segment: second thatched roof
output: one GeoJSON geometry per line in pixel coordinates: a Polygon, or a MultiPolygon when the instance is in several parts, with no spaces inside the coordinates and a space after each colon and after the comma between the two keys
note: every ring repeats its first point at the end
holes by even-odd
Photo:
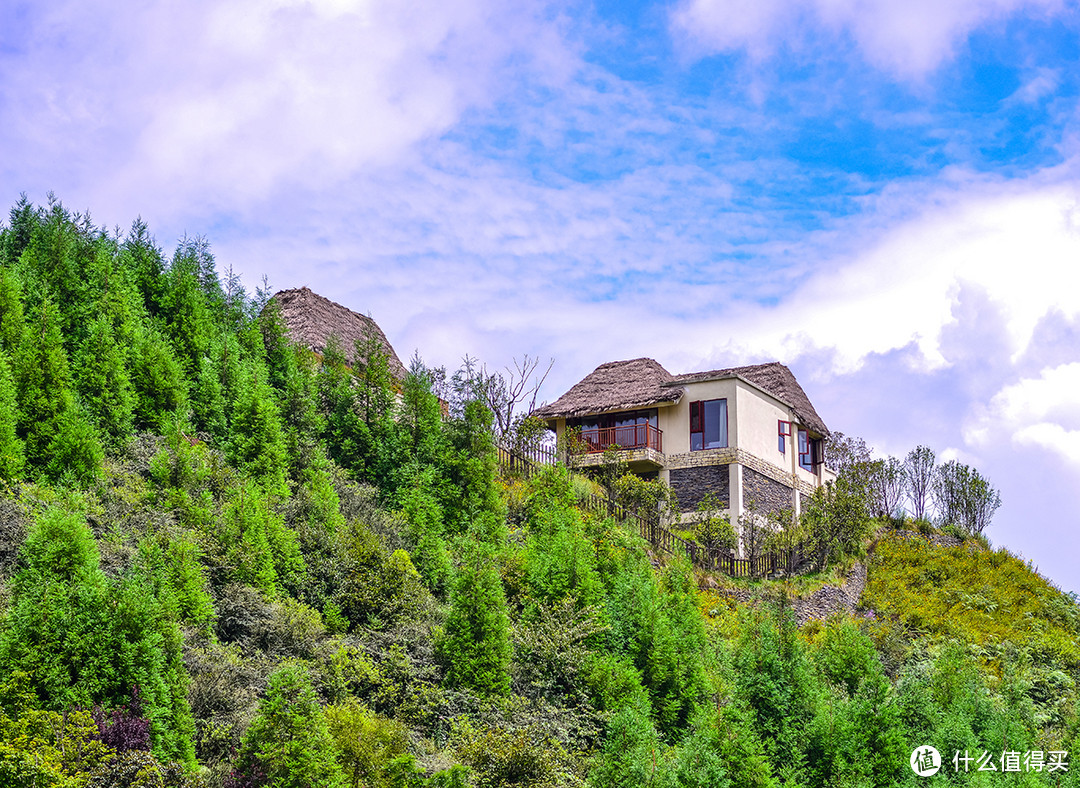
{"type": "Polygon", "coordinates": [[[611,362],[600,365],[555,402],[538,409],[532,414],[542,419],[569,418],[608,411],[621,411],[679,401],[682,393],[679,389],[671,389],[662,387],[673,380],[673,376],[652,358],[639,358],[631,360],[611,362]]]}
{"type": "Polygon", "coordinates": [[[577,417],[604,412],[624,411],[679,402],[687,384],[730,377],[739,377],[760,388],[791,407],[802,422],[819,434],[827,436],[829,431],[791,371],[784,365],[777,362],[678,375],[673,375],[650,357],[602,364],[554,402],[534,411],[533,415],[546,420],[577,417]]]}
{"type": "Polygon", "coordinates": [[[405,378],[407,371],[383,332],[373,319],[317,294],[306,287],[278,292],[272,299],[280,309],[281,316],[289,335],[292,340],[320,354],[324,353],[330,336],[336,335],[342,345],[349,364],[366,363],[366,359],[356,357],[356,341],[363,342],[369,335],[379,341],[388,357],[389,371],[398,381],[405,378]]]}

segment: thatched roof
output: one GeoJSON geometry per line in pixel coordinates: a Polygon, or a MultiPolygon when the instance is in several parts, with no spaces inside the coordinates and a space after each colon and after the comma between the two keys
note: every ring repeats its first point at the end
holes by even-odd
{"type": "Polygon", "coordinates": [[[790,369],[778,362],[677,375],[669,385],[676,386],[682,384],[738,376],[759,387],[793,408],[802,423],[821,435],[828,436],[830,433],[790,369]]]}
{"type": "Polygon", "coordinates": [[[553,403],[537,409],[533,415],[546,420],[577,417],[611,411],[623,411],[676,402],[682,397],[684,384],[730,377],[739,377],[757,386],[793,408],[801,421],[817,433],[827,436],[829,432],[804,391],[788,368],[777,362],[678,375],[672,375],[652,358],[603,363],[553,403]]]}
{"type": "Polygon", "coordinates": [[[341,342],[349,364],[359,361],[362,365],[366,359],[356,359],[355,343],[372,335],[381,343],[388,357],[389,371],[398,380],[404,379],[407,371],[381,329],[370,317],[360,314],[315,293],[306,287],[278,292],[272,299],[279,306],[284,324],[292,340],[322,355],[325,350],[330,335],[336,335],[341,342]]]}
{"type": "Polygon", "coordinates": [[[683,393],[679,389],[663,388],[664,384],[673,380],[673,376],[656,361],[649,358],[639,358],[634,360],[611,362],[601,365],[554,402],[536,410],[532,414],[542,419],[569,418],[608,411],[624,411],[678,401],[683,393]]]}

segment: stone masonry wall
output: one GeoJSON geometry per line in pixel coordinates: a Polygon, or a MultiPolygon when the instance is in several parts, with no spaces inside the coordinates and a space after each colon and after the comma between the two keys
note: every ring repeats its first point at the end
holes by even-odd
{"type": "Polygon", "coordinates": [[[765,476],[752,468],[744,467],[742,471],[743,499],[745,508],[751,500],[756,504],[759,512],[764,513],[779,512],[783,510],[791,510],[793,506],[792,488],[765,476]]]}
{"type": "Polygon", "coordinates": [[[694,511],[707,492],[714,492],[723,507],[730,506],[730,480],[729,465],[724,465],[705,465],[670,470],[669,483],[678,498],[680,510],[684,512],[694,511]]]}

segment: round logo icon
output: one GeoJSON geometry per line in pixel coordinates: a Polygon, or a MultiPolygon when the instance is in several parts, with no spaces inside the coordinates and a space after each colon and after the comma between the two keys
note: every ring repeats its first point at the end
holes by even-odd
{"type": "Polygon", "coordinates": [[[941,767],[941,757],[939,752],[934,748],[928,745],[924,745],[916,748],[912,753],[910,759],[910,765],[913,771],[918,775],[922,777],[931,776],[937,773],[941,767]]]}

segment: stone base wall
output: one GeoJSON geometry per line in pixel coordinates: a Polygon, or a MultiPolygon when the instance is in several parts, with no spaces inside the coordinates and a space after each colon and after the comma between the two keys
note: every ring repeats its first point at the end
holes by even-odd
{"type": "Polygon", "coordinates": [[[672,469],[669,473],[669,484],[678,498],[680,511],[695,511],[699,503],[708,492],[714,492],[722,507],[730,507],[730,467],[726,464],[721,465],[711,464],[691,467],[672,469]]]}
{"type": "Polygon", "coordinates": [[[744,509],[749,507],[752,500],[760,513],[775,513],[784,510],[794,510],[793,488],[770,478],[749,467],[744,466],[742,472],[742,480],[743,488],[742,492],[744,509]]]}

